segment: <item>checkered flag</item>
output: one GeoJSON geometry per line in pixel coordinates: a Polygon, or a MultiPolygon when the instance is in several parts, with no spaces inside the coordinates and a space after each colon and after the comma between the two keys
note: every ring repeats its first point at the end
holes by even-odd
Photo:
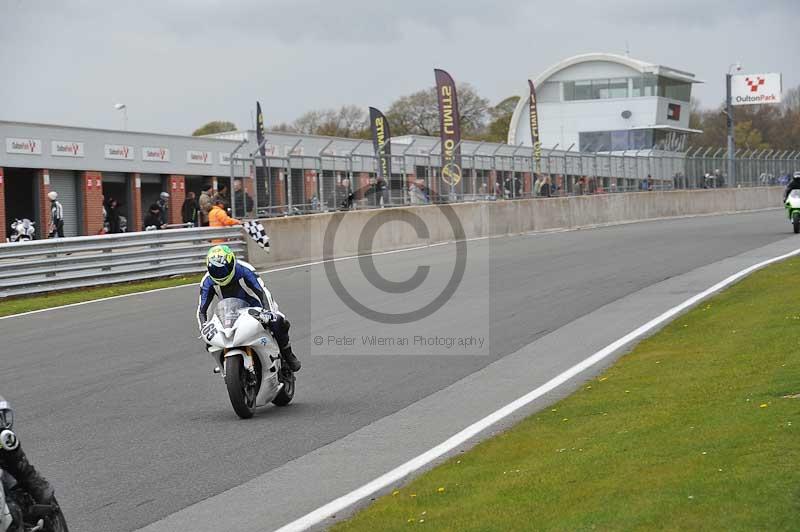
{"type": "Polygon", "coordinates": [[[270,251],[270,243],[269,238],[262,224],[256,220],[244,222],[244,228],[252,239],[263,249],[269,253],[270,251]]]}

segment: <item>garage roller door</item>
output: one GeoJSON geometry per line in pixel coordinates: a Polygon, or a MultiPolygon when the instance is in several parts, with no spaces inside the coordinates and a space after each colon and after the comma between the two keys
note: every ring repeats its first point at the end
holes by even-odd
{"type": "MultiPolygon", "coordinates": [[[[64,170],[49,170],[50,181],[49,190],[58,192],[58,201],[62,204],[64,212],[64,233],[65,237],[79,236],[78,209],[78,180],[76,172],[64,170]]],[[[49,230],[49,204],[48,207],[48,219],[44,227],[49,230]]]]}
{"type": "Polygon", "coordinates": [[[102,172],[102,178],[103,182],[114,183],[120,183],[125,184],[126,182],[127,174],[120,172],[102,172]]]}

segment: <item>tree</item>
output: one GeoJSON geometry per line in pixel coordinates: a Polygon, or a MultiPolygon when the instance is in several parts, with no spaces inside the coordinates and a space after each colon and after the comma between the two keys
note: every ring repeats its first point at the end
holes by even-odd
{"type": "Polygon", "coordinates": [[[504,143],[507,141],[511,118],[520,98],[517,96],[512,96],[503,100],[494,107],[489,109],[489,115],[491,119],[481,140],[504,143]]]}
{"type": "Polygon", "coordinates": [[[237,127],[234,123],[227,121],[212,121],[205,124],[193,132],[191,136],[199,136],[232,131],[236,131],[237,127]]]}
{"type": "Polygon", "coordinates": [[[309,134],[353,138],[367,138],[369,134],[368,118],[365,110],[359,107],[351,105],[346,105],[338,109],[330,109],[314,110],[307,112],[294,121],[291,126],[281,125],[287,130],[305,134],[309,134]]]}
{"type": "MultiPolygon", "coordinates": [[[[431,87],[400,98],[391,104],[386,114],[394,135],[402,135],[413,134],[431,136],[439,136],[439,122],[438,101],[435,87],[431,87]]],[[[489,101],[479,95],[471,85],[464,83],[457,85],[457,93],[462,137],[466,139],[473,138],[479,138],[484,131],[489,109],[489,101]]]]}

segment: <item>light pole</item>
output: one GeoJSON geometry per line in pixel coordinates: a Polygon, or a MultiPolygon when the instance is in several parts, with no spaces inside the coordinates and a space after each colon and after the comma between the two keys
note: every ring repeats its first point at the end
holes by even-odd
{"type": "Polygon", "coordinates": [[[127,123],[128,119],[127,114],[127,108],[126,104],[122,103],[118,103],[114,105],[115,109],[123,112],[123,130],[127,130],[127,123]]]}
{"type": "Polygon", "coordinates": [[[726,104],[727,126],[728,163],[728,180],[731,184],[731,186],[735,186],[734,151],[735,151],[734,128],[731,88],[732,80],[732,70],[741,71],[741,66],[739,62],[729,65],[729,69],[726,75],[726,104]]]}

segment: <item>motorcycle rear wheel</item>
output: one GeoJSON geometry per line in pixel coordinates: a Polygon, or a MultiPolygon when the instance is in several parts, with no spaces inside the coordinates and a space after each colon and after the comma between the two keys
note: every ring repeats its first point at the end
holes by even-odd
{"type": "Polygon", "coordinates": [[[800,233],[800,213],[795,212],[792,217],[792,221],[793,229],[795,234],[800,233]]]}
{"type": "Polygon", "coordinates": [[[255,390],[248,390],[247,380],[249,372],[244,367],[243,361],[241,356],[232,356],[225,359],[225,381],[230,401],[235,412],[240,418],[245,419],[251,418],[254,414],[255,410],[255,390]]]}

